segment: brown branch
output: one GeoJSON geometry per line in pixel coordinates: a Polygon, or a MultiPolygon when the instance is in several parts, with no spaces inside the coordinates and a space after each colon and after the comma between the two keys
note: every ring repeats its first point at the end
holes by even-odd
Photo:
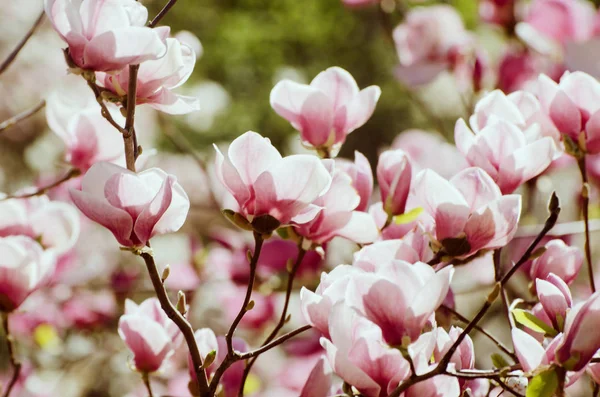
{"type": "Polygon", "coordinates": [[[419,382],[424,381],[438,375],[448,374],[447,368],[453,355],[469,333],[473,330],[485,315],[500,294],[502,289],[510,279],[529,258],[547,232],[553,227],[557,220],[560,212],[559,200],[555,193],[553,193],[549,203],[549,208],[550,214],[545,223],[544,227],[519,260],[495,285],[493,289],[488,295],[486,301],[476,315],[468,324],[439,362],[435,368],[428,372],[411,378],[399,385],[388,397],[398,397],[411,386],[419,382]]]}
{"type": "Polygon", "coordinates": [[[16,360],[15,353],[13,343],[13,339],[9,331],[9,313],[1,313],[2,319],[2,323],[7,343],[7,347],[8,351],[9,361],[13,368],[13,373],[11,378],[2,396],[3,397],[9,397],[10,394],[19,377],[21,369],[21,364],[16,360]]]}
{"type": "Polygon", "coordinates": [[[168,293],[159,273],[152,254],[148,252],[143,252],[139,255],[144,259],[151,280],[158,299],[164,312],[178,327],[182,333],[189,349],[199,387],[200,396],[205,397],[209,397],[213,395],[209,393],[208,382],[206,377],[206,373],[202,365],[202,358],[199,351],[192,326],[188,321],[175,307],[168,297],[168,293]]]}
{"type": "MultiPolygon", "coordinates": [[[[284,306],[279,320],[275,327],[263,343],[262,346],[269,344],[277,335],[286,322],[287,320],[287,313],[291,295],[295,276],[307,251],[299,247],[298,256],[293,266],[289,271],[284,306]]],[[[246,381],[256,360],[258,359],[258,355],[257,355],[248,361],[244,370],[238,394],[238,396],[243,396],[243,392],[246,381]]]]}
{"type": "Polygon", "coordinates": [[[0,201],[3,201],[11,199],[22,199],[29,198],[42,195],[46,193],[50,190],[56,187],[69,180],[81,175],[81,170],[74,168],[67,172],[64,176],[48,185],[39,188],[35,191],[30,193],[18,194],[9,195],[0,199],[0,201]]]}
{"type": "Polygon", "coordinates": [[[127,168],[135,173],[135,161],[138,156],[138,150],[136,134],[134,126],[137,88],[137,78],[139,67],[139,65],[129,65],[129,78],[126,109],[126,120],[123,137],[127,168]]]}
{"type": "Polygon", "coordinates": [[[243,360],[248,359],[259,356],[261,354],[269,350],[302,333],[312,328],[313,327],[309,325],[305,325],[294,330],[289,332],[273,340],[269,343],[264,345],[257,349],[249,352],[243,353],[239,355],[239,360],[243,360]]]}
{"type": "Polygon", "coordinates": [[[0,132],[1,132],[26,119],[35,114],[45,106],[46,104],[45,100],[41,100],[40,102],[31,108],[24,111],[0,123],[0,132]]]}
{"type": "Polygon", "coordinates": [[[593,294],[596,290],[593,269],[592,257],[590,243],[589,211],[589,185],[587,175],[585,155],[578,159],[578,164],[582,180],[582,197],[583,201],[582,206],[582,210],[584,218],[585,234],[585,239],[584,248],[586,259],[589,279],[590,287],[593,294]]]}
{"type": "Polygon", "coordinates": [[[9,55],[7,57],[0,65],[0,74],[2,74],[12,63],[36,30],[42,23],[44,19],[45,13],[43,9],[40,14],[32,26],[9,55]]]}
{"type": "Polygon", "coordinates": [[[148,25],[149,27],[154,28],[162,19],[169,11],[175,4],[178,0],[169,0],[168,2],[163,8],[148,25]]]}

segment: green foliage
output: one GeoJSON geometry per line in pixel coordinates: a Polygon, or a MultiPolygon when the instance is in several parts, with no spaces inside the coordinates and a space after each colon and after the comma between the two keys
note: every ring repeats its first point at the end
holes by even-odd
{"type": "Polygon", "coordinates": [[[517,322],[536,332],[542,333],[552,337],[556,336],[558,333],[557,331],[549,326],[533,314],[524,310],[520,309],[514,309],[512,312],[516,322],[517,322]]]}
{"type": "Polygon", "coordinates": [[[554,368],[551,368],[538,374],[532,378],[529,382],[526,393],[526,397],[552,397],[554,393],[558,387],[558,376],[554,368]]]}

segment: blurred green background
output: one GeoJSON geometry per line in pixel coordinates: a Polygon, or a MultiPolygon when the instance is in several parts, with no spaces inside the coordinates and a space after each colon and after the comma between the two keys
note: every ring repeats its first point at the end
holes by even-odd
{"type": "MultiPolygon", "coordinates": [[[[178,130],[185,134],[196,150],[205,150],[214,142],[229,141],[248,130],[253,130],[271,138],[275,145],[283,147],[291,135],[296,134],[288,122],[278,116],[269,106],[269,94],[282,70],[293,68],[308,83],[319,72],[331,66],[339,66],[349,71],[355,78],[361,88],[376,84],[382,88],[382,95],[373,116],[367,124],[350,135],[340,155],[351,158],[354,150],[360,150],[372,160],[376,158],[377,149],[391,142],[396,135],[407,128],[433,129],[435,125],[430,117],[426,117],[410,99],[406,91],[392,76],[398,58],[388,32],[402,20],[400,11],[385,15],[377,5],[353,10],[344,6],[341,0],[179,0],[161,23],[172,26],[172,31],[187,30],[193,32],[202,42],[204,53],[197,63],[190,83],[208,80],[217,82],[229,93],[231,101],[229,107],[215,119],[211,127],[200,133],[174,117],[178,130]]],[[[477,4],[472,0],[458,0],[466,21],[472,26],[477,4]]],[[[153,16],[163,7],[164,0],[145,2],[153,16]]],[[[173,146],[164,138],[161,146],[167,149],[173,146]]],[[[442,120],[451,129],[455,120],[442,120]]]]}

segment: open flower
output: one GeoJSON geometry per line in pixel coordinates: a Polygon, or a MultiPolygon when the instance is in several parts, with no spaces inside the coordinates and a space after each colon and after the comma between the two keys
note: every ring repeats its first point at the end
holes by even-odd
{"type": "Polygon", "coordinates": [[[356,81],[346,70],[338,67],[332,67],[317,75],[309,85],[300,84],[289,80],[280,81],[271,91],[270,102],[273,109],[281,116],[287,120],[300,132],[302,141],[307,145],[330,153],[332,148],[336,151],[345,140],[347,135],[367,122],[371,116],[381,93],[380,87],[371,86],[359,91],[356,81]]]}
{"type": "Polygon", "coordinates": [[[169,28],[160,28],[152,29],[145,26],[148,18],[148,11],[142,4],[134,0],[86,0],[82,1],[62,0],[45,0],[45,11],[54,28],[68,45],[68,54],[73,63],[81,69],[100,71],[118,71],[127,66],[162,57],[166,51],[165,39],[168,34],[169,28]]]}
{"type": "Polygon", "coordinates": [[[231,142],[226,158],[216,146],[216,173],[221,182],[234,197],[240,208],[240,213],[249,223],[264,215],[269,215],[283,225],[292,223],[299,224],[310,222],[322,208],[312,203],[329,189],[331,177],[327,169],[316,156],[306,155],[294,155],[283,158],[269,140],[255,132],[249,131],[231,142]]]}
{"type": "Polygon", "coordinates": [[[39,243],[28,237],[24,236],[0,237],[0,312],[10,312],[18,308],[29,295],[35,290],[54,267],[56,256],[50,251],[44,251],[39,243]]]}
{"type": "MultiPolygon", "coordinates": [[[[136,104],[146,104],[160,111],[171,114],[185,114],[200,109],[198,98],[180,95],[172,91],[187,81],[193,70],[196,60],[194,52],[190,47],[173,38],[166,38],[167,52],[165,56],[156,60],[150,60],[140,64],[137,77],[136,98],[136,104]]],[[[128,92],[129,76],[129,67],[117,74],[109,73],[98,73],[99,83],[104,87],[120,97],[126,97],[128,92]]]]}
{"type": "Polygon", "coordinates": [[[504,246],[510,241],[516,232],[521,210],[521,195],[502,195],[501,191],[488,174],[480,168],[468,168],[455,175],[449,182],[431,170],[423,170],[414,178],[407,208],[424,208],[419,220],[434,239],[433,244],[447,256],[465,258],[483,249],[493,249],[504,246]]]}
{"type": "Polygon", "coordinates": [[[110,163],[102,162],[93,165],[83,178],[81,190],[70,189],[70,195],[73,202],[87,217],[110,230],[120,244],[126,247],[143,247],[153,235],[170,233],[179,230],[185,221],[189,208],[189,199],[174,177],[157,168],[152,168],[136,174],[126,169],[110,163]]]}

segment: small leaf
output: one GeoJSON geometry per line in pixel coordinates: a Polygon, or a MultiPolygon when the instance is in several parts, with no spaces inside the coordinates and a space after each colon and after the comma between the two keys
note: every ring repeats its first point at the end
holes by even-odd
{"type": "Polygon", "coordinates": [[[510,365],[502,355],[498,353],[493,353],[491,356],[492,364],[493,362],[494,367],[499,369],[502,368],[509,367],[510,365]]]}
{"type": "Polygon", "coordinates": [[[245,309],[247,311],[249,311],[253,309],[255,305],[255,301],[253,300],[251,300],[248,304],[245,309]]]}
{"type": "Polygon", "coordinates": [[[536,332],[542,333],[552,337],[556,336],[558,333],[557,331],[549,326],[541,320],[531,313],[521,309],[513,309],[512,313],[516,321],[517,322],[536,332]]]}
{"type": "Polygon", "coordinates": [[[532,252],[533,253],[529,256],[529,260],[533,260],[543,255],[547,250],[548,249],[544,246],[540,247],[539,247],[532,252]]]}
{"type": "Polygon", "coordinates": [[[554,393],[558,387],[558,376],[553,367],[551,369],[542,372],[533,377],[529,382],[526,392],[526,397],[552,397],[554,393]]]}
{"type": "Polygon", "coordinates": [[[216,350],[212,350],[212,351],[208,353],[204,359],[204,361],[202,367],[203,368],[205,369],[209,367],[214,361],[216,357],[216,350]]]}
{"type": "Polygon", "coordinates": [[[423,208],[421,207],[417,207],[410,211],[400,215],[395,216],[393,219],[394,223],[400,225],[407,224],[417,219],[419,215],[423,212],[423,208]]]}

